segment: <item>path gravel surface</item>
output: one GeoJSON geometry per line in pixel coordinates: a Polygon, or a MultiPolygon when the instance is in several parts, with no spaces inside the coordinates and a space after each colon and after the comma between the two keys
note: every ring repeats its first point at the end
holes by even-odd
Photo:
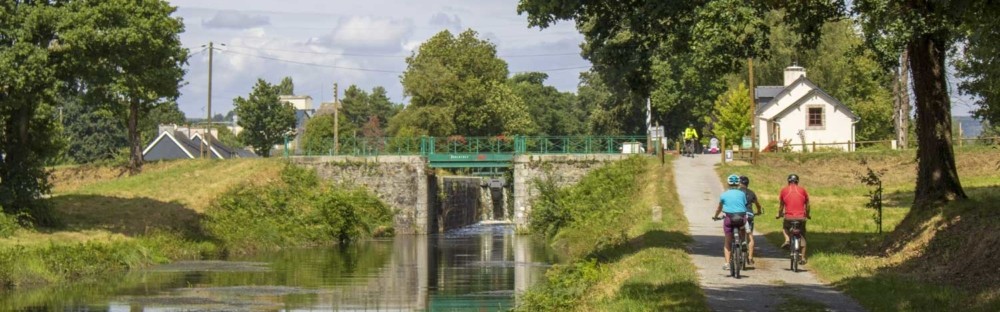
{"type": "MultiPolygon", "coordinates": [[[[711,308],[716,311],[773,311],[790,298],[799,298],[824,305],[828,311],[865,311],[856,301],[831,287],[822,283],[811,273],[808,265],[803,267],[805,272],[790,272],[787,253],[766,242],[762,235],[756,235],[756,268],[743,271],[741,280],[729,277],[729,271],[722,270],[724,238],[721,221],[712,221],[712,217],[724,188],[715,172],[715,167],[720,161],[720,155],[699,155],[694,157],[681,157],[674,161],[676,187],[688,221],[694,242],[690,244],[688,251],[698,269],[700,282],[711,308]]],[[[773,218],[777,207],[764,207],[765,218],[773,218]]],[[[759,194],[763,192],[776,192],[780,190],[754,190],[759,194]]]]}

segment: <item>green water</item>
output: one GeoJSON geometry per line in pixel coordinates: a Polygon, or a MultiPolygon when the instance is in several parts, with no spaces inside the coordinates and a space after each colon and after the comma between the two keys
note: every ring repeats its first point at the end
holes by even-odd
{"type": "Polygon", "coordinates": [[[519,292],[543,278],[545,269],[557,260],[540,239],[514,235],[510,226],[478,226],[440,235],[396,237],[392,239],[357,243],[346,247],[295,249],[217,261],[178,262],[124,275],[103,277],[99,280],[24,291],[0,293],[0,310],[7,311],[503,311],[512,307],[519,292]]]}

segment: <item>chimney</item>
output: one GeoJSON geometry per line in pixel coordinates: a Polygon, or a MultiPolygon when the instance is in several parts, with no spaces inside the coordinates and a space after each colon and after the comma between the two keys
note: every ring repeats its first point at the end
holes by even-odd
{"type": "Polygon", "coordinates": [[[806,72],[804,68],[796,65],[787,67],[784,71],[784,86],[787,87],[797,80],[800,77],[806,76],[806,72]]]}

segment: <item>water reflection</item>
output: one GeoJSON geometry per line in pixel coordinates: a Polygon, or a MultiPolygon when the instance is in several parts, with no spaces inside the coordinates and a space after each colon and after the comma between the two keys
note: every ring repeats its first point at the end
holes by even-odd
{"type": "Polygon", "coordinates": [[[103,280],[25,291],[0,294],[0,310],[45,311],[304,311],[328,310],[401,311],[503,311],[512,307],[517,294],[542,278],[546,267],[557,260],[544,243],[534,237],[514,235],[510,226],[489,225],[462,229],[441,235],[419,236],[402,236],[389,240],[363,242],[345,247],[288,250],[221,261],[181,262],[103,280]]]}

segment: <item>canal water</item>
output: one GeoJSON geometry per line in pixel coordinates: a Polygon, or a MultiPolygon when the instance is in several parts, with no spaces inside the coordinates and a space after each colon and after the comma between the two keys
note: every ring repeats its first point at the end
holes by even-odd
{"type": "Polygon", "coordinates": [[[0,310],[41,311],[504,311],[513,307],[519,293],[544,278],[544,272],[557,258],[540,238],[514,234],[510,225],[476,225],[442,234],[422,236],[401,236],[390,239],[360,242],[344,247],[294,249],[217,261],[184,261],[96,281],[25,291],[0,293],[0,310]]]}

